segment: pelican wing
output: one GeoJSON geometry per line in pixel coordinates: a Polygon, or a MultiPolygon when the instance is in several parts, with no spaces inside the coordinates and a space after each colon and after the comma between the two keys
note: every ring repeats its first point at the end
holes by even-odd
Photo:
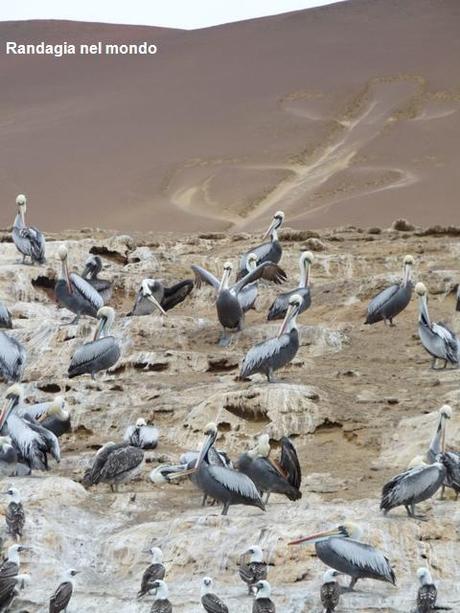
{"type": "Polygon", "coordinates": [[[241,376],[245,377],[247,373],[256,371],[266,360],[280,352],[282,348],[288,344],[290,340],[288,335],[282,335],[284,336],[272,338],[257,344],[251,348],[249,350],[244,358],[241,369],[241,376]]]}
{"type": "Polygon", "coordinates": [[[247,259],[250,254],[255,254],[257,257],[257,261],[259,262],[269,255],[272,246],[272,242],[266,242],[255,247],[243,255],[240,259],[240,268],[244,275],[247,271],[247,259]]]}
{"type": "Polygon", "coordinates": [[[235,284],[231,289],[237,294],[247,285],[261,278],[272,281],[277,284],[283,283],[287,278],[286,274],[278,265],[271,262],[265,262],[258,265],[255,269],[248,273],[235,284]]]}
{"type": "Polygon", "coordinates": [[[256,500],[260,500],[260,495],[255,485],[251,479],[245,475],[234,470],[221,466],[213,465],[209,465],[209,472],[211,476],[229,490],[249,499],[256,500]]]}
{"type": "Polygon", "coordinates": [[[47,412],[49,408],[52,404],[52,402],[41,402],[43,403],[27,404],[23,404],[19,406],[17,410],[17,414],[21,416],[28,416],[32,419],[37,420],[47,412]]]}
{"type": "Polygon", "coordinates": [[[214,287],[215,289],[219,289],[220,285],[220,281],[214,275],[203,268],[197,265],[192,265],[191,268],[194,273],[195,277],[195,284],[197,288],[200,288],[203,282],[214,287]]]}
{"type": "Polygon", "coordinates": [[[328,549],[328,557],[330,561],[325,563],[343,573],[357,576],[352,574],[351,570],[358,571],[365,577],[385,580],[395,584],[395,576],[388,559],[382,553],[371,546],[349,538],[344,538],[332,537],[322,543],[318,541],[317,546],[318,553],[322,549],[328,549]]]}
{"type": "Polygon", "coordinates": [[[222,600],[215,594],[211,593],[202,596],[201,601],[204,608],[207,613],[228,613],[228,608],[222,600]]]}
{"type": "Polygon", "coordinates": [[[72,596],[73,588],[72,584],[69,580],[60,584],[56,591],[50,600],[49,613],[59,613],[62,611],[66,610],[72,596]]]}
{"type": "Polygon", "coordinates": [[[96,310],[98,310],[105,304],[101,296],[91,284],[76,273],[71,273],[70,278],[72,285],[77,292],[86,300],[91,303],[96,310]]]}
{"type": "Polygon", "coordinates": [[[369,304],[367,310],[368,316],[371,316],[377,312],[397,293],[400,288],[400,285],[392,285],[382,291],[373,298],[369,304]]]}
{"type": "Polygon", "coordinates": [[[164,296],[161,302],[161,305],[166,312],[181,303],[191,292],[193,288],[194,282],[190,279],[186,279],[170,287],[164,287],[164,296]]]}
{"type": "Polygon", "coordinates": [[[445,484],[452,488],[457,492],[460,492],[460,453],[456,452],[446,452],[441,455],[440,460],[445,466],[447,471],[446,479],[445,484]]]}
{"type": "Polygon", "coordinates": [[[136,447],[130,446],[126,446],[115,450],[109,455],[107,460],[102,468],[100,475],[101,480],[110,480],[117,476],[134,469],[143,461],[144,454],[142,450],[136,447]]]}
{"type": "Polygon", "coordinates": [[[456,336],[445,324],[439,323],[432,323],[432,329],[433,333],[437,335],[444,342],[446,350],[446,355],[448,356],[449,360],[454,362],[458,361],[458,340],[456,336]]]}
{"type": "Polygon", "coordinates": [[[147,425],[141,427],[139,436],[140,438],[141,447],[150,447],[155,446],[157,442],[159,437],[159,431],[155,426],[147,425]]]}
{"type": "Polygon", "coordinates": [[[113,336],[107,336],[84,344],[76,349],[71,359],[69,370],[79,367],[84,364],[91,362],[112,349],[114,340],[113,336]]]}
{"type": "Polygon", "coordinates": [[[281,453],[280,464],[286,476],[289,483],[295,488],[299,489],[301,484],[301,470],[299,461],[296,450],[289,438],[283,437],[281,440],[281,453]]]}
{"type": "Polygon", "coordinates": [[[389,509],[400,504],[404,504],[417,497],[435,486],[438,481],[441,486],[444,472],[438,464],[418,466],[402,473],[396,476],[384,485],[382,492],[381,509],[389,509]]]}
{"type": "Polygon", "coordinates": [[[1,331],[0,332],[0,375],[2,371],[6,379],[9,380],[19,381],[22,377],[25,368],[26,354],[24,347],[14,338],[1,331]]]}
{"type": "Polygon", "coordinates": [[[241,307],[244,312],[248,311],[254,304],[257,297],[257,286],[255,282],[251,284],[247,285],[238,293],[238,301],[241,307]]]}
{"type": "Polygon", "coordinates": [[[58,463],[60,462],[60,448],[58,439],[54,433],[41,425],[28,416],[25,416],[24,420],[27,424],[29,428],[35,432],[41,439],[45,444],[47,449],[58,463]]]}
{"type": "Polygon", "coordinates": [[[138,446],[139,437],[135,436],[133,437],[138,429],[135,425],[129,425],[126,429],[124,434],[123,439],[125,442],[135,446],[138,446]]]}
{"type": "Polygon", "coordinates": [[[1,303],[0,304],[0,329],[1,327],[8,328],[12,328],[12,320],[11,315],[8,309],[1,303]]]}

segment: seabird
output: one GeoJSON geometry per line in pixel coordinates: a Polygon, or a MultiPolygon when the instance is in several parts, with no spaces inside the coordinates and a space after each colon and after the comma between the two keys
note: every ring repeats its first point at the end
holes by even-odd
{"type": "Polygon", "coordinates": [[[81,277],[87,281],[102,297],[104,304],[107,304],[110,300],[112,296],[112,281],[99,278],[98,275],[102,270],[103,265],[102,260],[98,255],[90,255],[87,259],[81,277]]]}
{"type": "Polygon", "coordinates": [[[274,603],[271,599],[271,586],[267,580],[262,580],[257,582],[255,586],[256,594],[252,609],[252,613],[276,613],[276,608],[274,603]]]}
{"type": "Polygon", "coordinates": [[[12,233],[13,241],[17,249],[22,254],[22,263],[24,264],[27,257],[29,257],[31,264],[41,264],[45,263],[45,239],[42,233],[35,227],[26,226],[25,219],[25,215],[27,207],[27,200],[25,195],[19,194],[16,199],[16,203],[18,207],[18,211],[14,221],[12,233]]]}
{"type": "Polygon", "coordinates": [[[426,460],[428,464],[432,464],[437,461],[438,457],[443,451],[445,443],[446,430],[447,420],[451,418],[452,414],[452,409],[450,405],[443,405],[439,411],[439,417],[436,431],[430,443],[430,445],[426,455],[426,460]]]}
{"type": "Polygon", "coordinates": [[[141,598],[147,594],[153,587],[153,583],[158,580],[163,580],[165,576],[165,567],[163,563],[163,554],[160,548],[156,547],[152,547],[148,550],[151,555],[151,563],[145,570],[142,577],[141,586],[136,598],[141,598]]]}
{"type": "Polygon", "coordinates": [[[15,448],[12,444],[10,437],[4,436],[0,436],[0,478],[10,477],[16,475],[16,470],[18,458],[17,453],[15,448]]]}
{"type": "Polygon", "coordinates": [[[5,494],[9,497],[10,501],[6,509],[5,518],[8,532],[14,540],[19,540],[21,536],[22,538],[25,521],[25,514],[21,499],[19,490],[11,485],[6,491],[5,494]]]}
{"type": "Polygon", "coordinates": [[[19,574],[20,562],[19,553],[26,550],[27,548],[19,544],[14,544],[8,548],[7,558],[5,559],[0,568],[0,611],[7,611],[13,600],[17,594],[16,587],[20,578],[19,574]]]}
{"type": "Polygon", "coordinates": [[[139,471],[144,458],[144,452],[140,449],[124,443],[117,444],[113,442],[108,442],[97,451],[92,467],[85,474],[83,481],[85,486],[89,487],[97,484],[101,482],[109,483],[112,491],[117,492],[119,484],[130,479],[139,471]]]}
{"type": "Polygon", "coordinates": [[[69,274],[68,265],[68,252],[65,246],[61,245],[58,250],[58,255],[61,262],[61,270],[58,280],[55,285],[55,294],[57,302],[75,314],[75,319],[70,323],[75,324],[79,321],[81,315],[85,315],[96,318],[99,310],[104,304],[103,298],[88,282],[75,272],[69,274]]]}
{"type": "Polygon", "coordinates": [[[321,603],[325,609],[325,613],[333,613],[339,603],[341,592],[341,588],[337,581],[336,577],[341,574],[339,572],[333,569],[328,569],[323,576],[323,583],[320,592],[321,603]]]}
{"type": "Polygon", "coordinates": [[[443,405],[439,411],[439,418],[436,430],[431,442],[425,458],[428,464],[432,464],[437,461],[441,462],[446,467],[446,477],[442,485],[441,500],[444,496],[445,487],[449,487],[455,491],[457,500],[460,493],[460,453],[455,451],[445,451],[445,444],[447,421],[452,415],[452,408],[448,405],[443,405]]]}
{"type": "Polygon", "coordinates": [[[149,315],[157,309],[164,314],[168,311],[184,301],[187,296],[191,293],[194,283],[190,278],[179,282],[170,287],[166,287],[161,281],[155,279],[147,278],[142,281],[141,286],[136,296],[135,304],[128,316],[140,316],[149,315]]]}
{"type": "Polygon", "coordinates": [[[66,403],[63,396],[56,396],[53,401],[34,404],[25,404],[18,408],[20,416],[26,416],[37,421],[44,427],[54,433],[58,438],[64,434],[71,431],[71,419],[70,412],[66,407],[66,403]]]}
{"type": "Polygon", "coordinates": [[[133,446],[143,449],[154,449],[158,446],[159,430],[154,426],[147,424],[144,418],[138,418],[135,425],[128,426],[124,435],[124,440],[133,446]]]}
{"type": "Polygon", "coordinates": [[[154,594],[154,601],[151,608],[151,613],[172,613],[172,605],[169,599],[169,591],[166,583],[162,580],[156,580],[152,585],[150,592],[154,594]]]}
{"type": "Polygon", "coordinates": [[[425,567],[420,567],[417,571],[417,576],[420,586],[417,595],[417,606],[416,613],[431,613],[440,610],[451,610],[451,607],[440,606],[436,604],[437,600],[437,589],[434,583],[430,571],[425,567]]]}
{"type": "Polygon", "coordinates": [[[270,242],[263,243],[253,248],[242,256],[240,260],[240,271],[239,276],[245,276],[249,271],[247,261],[249,254],[254,253],[257,257],[257,265],[266,262],[271,262],[277,264],[281,260],[282,254],[282,248],[278,238],[278,231],[283,223],[285,218],[284,211],[277,211],[273,217],[272,221],[269,226],[263,237],[264,239],[268,236],[270,236],[270,242]]]}
{"type": "Polygon", "coordinates": [[[390,326],[393,326],[393,319],[407,307],[411,299],[413,287],[411,280],[411,273],[414,260],[412,256],[406,255],[404,259],[403,274],[403,278],[401,283],[392,285],[381,292],[369,303],[367,313],[365,324],[373,324],[383,320],[386,326],[388,321],[390,326]]]}
{"type": "Polygon", "coordinates": [[[302,304],[302,297],[295,293],[289,300],[289,307],[278,334],[276,338],[271,338],[255,345],[248,351],[242,363],[240,374],[240,378],[246,378],[256,373],[264,374],[269,382],[274,382],[273,373],[293,360],[299,348],[299,338],[296,319],[302,304]]]}
{"type": "Polygon", "coordinates": [[[7,308],[4,304],[0,302],[0,328],[12,329],[12,319],[11,314],[7,308]]]}
{"type": "Polygon", "coordinates": [[[248,595],[252,594],[255,586],[258,582],[267,578],[267,564],[263,559],[263,552],[260,546],[256,545],[252,545],[245,553],[243,553],[240,559],[239,570],[239,575],[242,580],[248,587],[248,595]],[[245,560],[249,554],[249,561],[245,562],[245,560]]]}
{"type": "Polygon", "coordinates": [[[213,586],[213,582],[212,578],[208,577],[204,577],[202,581],[201,592],[201,602],[204,609],[207,613],[228,613],[229,610],[226,604],[214,593],[213,586]]]}
{"type": "Polygon", "coordinates": [[[26,351],[22,344],[14,338],[0,330],[0,375],[6,382],[19,381],[22,379],[24,372],[26,361],[26,351]]]}
{"type": "Polygon", "coordinates": [[[354,523],[348,522],[333,529],[291,541],[288,545],[295,545],[305,542],[314,543],[318,558],[325,564],[343,574],[350,576],[351,580],[348,591],[352,591],[356,583],[359,579],[369,578],[390,583],[395,586],[396,577],[388,559],[378,550],[367,544],[361,543],[362,529],[354,523]]]}
{"type": "Polygon", "coordinates": [[[66,612],[74,590],[74,578],[80,571],[70,569],[65,573],[63,582],[58,587],[50,599],[49,606],[49,613],[61,613],[62,611],[66,612]]]}
{"type": "Polygon", "coordinates": [[[76,349],[72,357],[68,370],[68,376],[71,378],[84,374],[90,374],[94,380],[97,373],[103,370],[107,370],[116,364],[121,354],[120,345],[117,339],[109,334],[115,318],[115,312],[113,308],[106,306],[100,308],[97,314],[99,321],[93,341],[84,344],[76,349]]]}
{"type": "Polygon", "coordinates": [[[298,288],[279,294],[270,307],[268,313],[267,320],[283,319],[286,314],[291,296],[295,294],[299,295],[302,299],[302,304],[299,310],[299,314],[303,312],[309,308],[311,304],[310,273],[310,268],[313,261],[313,254],[308,251],[302,253],[299,260],[300,276],[298,288]]]}
{"type": "Polygon", "coordinates": [[[423,283],[417,283],[415,290],[419,297],[419,321],[418,330],[420,339],[425,349],[433,358],[431,368],[436,370],[436,363],[438,359],[445,363],[441,368],[446,368],[448,363],[458,367],[459,357],[459,344],[456,335],[444,323],[432,323],[429,316],[427,302],[427,289],[423,283]]]}

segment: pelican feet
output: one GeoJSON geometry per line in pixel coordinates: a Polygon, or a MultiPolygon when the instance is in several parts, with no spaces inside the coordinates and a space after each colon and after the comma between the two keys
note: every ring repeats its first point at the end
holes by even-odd
{"type": "Polygon", "coordinates": [[[224,332],[223,332],[218,342],[218,345],[221,347],[225,348],[230,346],[232,339],[230,335],[228,335],[224,332]]]}
{"type": "Polygon", "coordinates": [[[405,508],[408,515],[408,517],[421,521],[428,521],[428,518],[424,515],[422,515],[416,514],[415,509],[415,505],[405,505],[405,508]]]}

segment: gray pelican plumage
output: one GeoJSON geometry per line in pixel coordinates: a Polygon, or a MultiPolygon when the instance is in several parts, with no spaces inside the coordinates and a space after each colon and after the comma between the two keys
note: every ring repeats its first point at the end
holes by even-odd
{"type": "Polygon", "coordinates": [[[119,484],[130,479],[138,473],[144,460],[144,452],[137,447],[134,447],[124,442],[117,444],[110,441],[101,447],[96,454],[92,467],[87,472],[84,477],[84,484],[88,487],[102,482],[110,484],[112,491],[117,492],[119,484]]]}
{"type": "Polygon", "coordinates": [[[75,319],[70,323],[77,323],[81,315],[85,315],[96,318],[98,311],[104,304],[103,298],[90,283],[75,272],[69,273],[68,264],[68,250],[64,245],[60,245],[58,252],[58,256],[61,262],[61,268],[58,279],[55,285],[55,294],[57,302],[75,314],[75,319]]]}
{"type": "Polygon", "coordinates": [[[27,355],[25,349],[22,344],[13,337],[0,330],[0,375],[6,382],[19,381],[22,379],[24,373],[27,355]]]}
{"type": "Polygon", "coordinates": [[[25,521],[25,514],[21,499],[20,493],[18,489],[10,485],[5,493],[9,497],[9,502],[6,509],[5,517],[8,534],[15,540],[19,540],[21,536],[22,538],[25,521]]]}
{"type": "Polygon", "coordinates": [[[333,529],[308,536],[290,542],[289,545],[296,545],[304,542],[314,544],[318,558],[326,565],[343,574],[352,577],[348,590],[352,591],[358,580],[367,578],[387,582],[395,585],[396,581],[395,575],[388,559],[378,550],[367,544],[360,542],[362,531],[360,527],[350,521],[333,529]]]}
{"type": "Polygon", "coordinates": [[[25,217],[27,206],[27,200],[25,195],[19,194],[16,199],[16,203],[18,207],[18,211],[14,221],[12,233],[13,241],[17,249],[22,254],[22,263],[25,263],[26,258],[29,257],[31,264],[41,264],[45,263],[45,239],[42,233],[35,227],[26,225],[25,221],[25,217]]]}
{"type": "Polygon", "coordinates": [[[19,554],[27,549],[27,548],[20,544],[15,544],[8,547],[7,557],[3,562],[0,568],[0,611],[7,611],[13,600],[16,595],[16,587],[20,578],[19,572],[20,566],[20,558],[19,554]]]}
{"type": "Polygon", "coordinates": [[[367,311],[367,316],[365,324],[373,324],[383,320],[386,326],[388,321],[390,326],[393,326],[393,319],[407,307],[410,302],[412,295],[413,285],[411,279],[411,273],[414,260],[412,256],[406,255],[404,259],[403,278],[401,283],[392,285],[382,291],[369,303],[367,311]]]}
{"type": "Polygon", "coordinates": [[[439,416],[436,431],[430,443],[430,445],[426,455],[426,460],[429,465],[437,461],[439,455],[443,452],[444,448],[446,431],[447,420],[451,418],[452,414],[452,407],[449,405],[443,405],[439,411],[439,416]]]}
{"type": "Polygon", "coordinates": [[[302,299],[300,295],[295,294],[289,298],[289,307],[282,324],[277,337],[269,339],[257,344],[250,349],[245,356],[242,363],[240,373],[240,378],[246,378],[256,373],[264,374],[269,382],[274,382],[273,373],[293,360],[299,348],[299,338],[296,319],[302,304],[302,299]]]}
{"type": "Polygon", "coordinates": [[[241,277],[245,275],[249,272],[247,261],[249,254],[254,253],[257,257],[257,265],[266,262],[279,263],[282,256],[282,248],[278,238],[278,231],[284,222],[285,216],[283,211],[277,211],[274,216],[268,228],[263,237],[264,239],[268,236],[270,236],[270,241],[261,244],[251,249],[240,258],[240,272],[238,276],[241,277]]]}
{"type": "Polygon", "coordinates": [[[307,251],[302,253],[299,260],[300,276],[298,288],[279,294],[270,307],[267,316],[267,320],[284,319],[289,305],[289,300],[292,295],[297,294],[302,298],[302,304],[299,310],[299,314],[303,312],[309,308],[311,304],[311,290],[310,286],[311,280],[310,269],[314,258],[311,252],[307,251]]]}
{"type": "Polygon", "coordinates": [[[66,406],[66,402],[64,396],[56,396],[53,401],[33,404],[25,404],[19,407],[18,413],[22,416],[26,416],[39,422],[45,428],[51,431],[59,438],[64,434],[71,431],[71,416],[70,411],[66,406]]]}
{"type": "Polygon", "coordinates": [[[16,475],[17,465],[18,459],[17,452],[11,441],[10,437],[6,436],[0,436],[0,478],[10,477],[16,475]]]}
{"type": "Polygon", "coordinates": [[[333,569],[328,569],[323,576],[323,583],[320,590],[321,603],[325,609],[325,613],[333,613],[339,603],[341,592],[341,587],[337,581],[337,576],[341,574],[333,569]]]}
{"type": "Polygon", "coordinates": [[[228,613],[229,610],[227,606],[220,597],[215,594],[213,587],[213,582],[212,578],[208,577],[204,577],[202,581],[201,590],[201,603],[204,609],[208,613],[228,613]]]}
{"type": "Polygon", "coordinates": [[[75,576],[80,572],[74,569],[68,569],[64,575],[62,584],[61,582],[58,587],[50,599],[49,606],[49,613],[61,613],[62,611],[66,612],[74,590],[75,576]]]}
{"type": "Polygon", "coordinates": [[[266,504],[271,493],[283,494],[290,500],[297,500],[301,498],[302,494],[299,489],[301,481],[301,471],[296,451],[290,440],[286,436],[281,440],[282,450],[280,461],[276,462],[269,459],[270,447],[268,434],[264,434],[259,437],[256,447],[240,455],[238,463],[238,469],[249,477],[254,483],[260,492],[267,493],[266,504]]]}
{"type": "Polygon", "coordinates": [[[163,562],[163,554],[161,549],[157,547],[152,547],[148,550],[151,555],[151,563],[145,570],[142,577],[141,587],[137,594],[137,598],[142,598],[151,590],[154,582],[158,580],[163,580],[166,572],[163,562]]]}
{"type": "Polygon", "coordinates": [[[141,286],[136,296],[135,303],[128,316],[142,316],[149,315],[157,309],[164,314],[185,300],[185,299],[192,291],[194,284],[190,278],[179,282],[169,287],[165,286],[161,281],[155,279],[147,278],[142,281],[141,286]]]}
{"type": "Polygon", "coordinates": [[[98,275],[102,270],[103,265],[100,256],[96,255],[90,255],[87,259],[81,277],[87,281],[102,297],[104,304],[110,301],[112,294],[112,288],[113,284],[110,280],[99,278],[98,275]]]}
{"type": "Polygon", "coordinates": [[[11,314],[7,307],[1,302],[0,303],[0,328],[12,329],[12,319],[11,314]]]}
{"type": "Polygon", "coordinates": [[[150,591],[154,596],[154,600],[151,608],[149,613],[172,613],[172,605],[169,599],[169,592],[167,584],[162,580],[157,580],[153,582],[152,587],[150,591]]]}
{"type": "Polygon", "coordinates": [[[419,297],[419,321],[418,330],[420,339],[424,348],[432,357],[432,369],[436,369],[436,363],[438,359],[445,363],[441,368],[445,368],[448,363],[458,367],[459,359],[459,343],[455,334],[444,323],[432,323],[429,315],[427,303],[427,289],[423,283],[417,283],[415,290],[419,297]]]}
{"type": "Polygon", "coordinates": [[[271,586],[267,580],[261,580],[256,583],[255,587],[256,593],[254,603],[253,601],[252,613],[276,613],[276,608],[275,604],[271,599],[271,586]]]}
{"type": "Polygon", "coordinates": [[[71,378],[84,374],[90,374],[94,380],[96,373],[104,370],[106,371],[116,364],[121,354],[119,341],[113,336],[109,334],[115,318],[115,312],[113,308],[106,306],[100,308],[97,314],[99,322],[95,333],[94,340],[84,344],[77,348],[73,354],[71,360],[68,370],[68,376],[71,378]]]}
{"type": "Polygon", "coordinates": [[[247,585],[249,596],[253,593],[255,585],[261,580],[265,580],[267,577],[267,564],[264,560],[263,552],[260,546],[254,545],[244,552],[240,558],[239,571],[239,575],[242,580],[247,585]],[[247,562],[247,556],[250,556],[247,562]]]}
{"type": "Polygon", "coordinates": [[[443,483],[441,498],[444,496],[444,491],[446,487],[453,489],[456,494],[456,499],[458,499],[460,492],[460,452],[450,450],[446,452],[445,447],[447,420],[451,418],[452,414],[452,408],[448,405],[443,405],[439,412],[439,418],[436,431],[431,441],[430,446],[427,452],[426,457],[427,462],[431,464],[437,461],[441,462],[446,467],[446,477],[443,483]]]}
{"type": "Polygon", "coordinates": [[[0,433],[8,434],[17,453],[19,461],[27,465],[31,469],[48,470],[48,453],[59,463],[60,459],[60,449],[57,437],[51,432],[30,418],[18,416],[18,407],[23,404],[24,392],[21,385],[15,384],[6,390],[4,407],[0,415],[0,433]]]}
{"type": "Polygon", "coordinates": [[[159,432],[157,427],[147,424],[145,418],[137,418],[135,425],[128,426],[124,434],[124,440],[130,444],[130,445],[138,447],[142,449],[155,449],[158,444],[159,432]]]}
{"type": "Polygon", "coordinates": [[[231,262],[225,262],[222,279],[220,281],[211,273],[199,266],[192,265],[192,269],[195,275],[195,283],[198,288],[204,282],[214,287],[217,291],[216,308],[219,321],[223,328],[223,335],[219,343],[224,346],[228,345],[229,339],[226,335],[226,330],[240,331],[243,326],[245,313],[251,306],[252,302],[244,292],[244,288],[261,278],[280,283],[286,279],[285,274],[279,266],[271,262],[264,262],[246,274],[234,284],[230,286],[229,281],[233,268],[231,262]]]}

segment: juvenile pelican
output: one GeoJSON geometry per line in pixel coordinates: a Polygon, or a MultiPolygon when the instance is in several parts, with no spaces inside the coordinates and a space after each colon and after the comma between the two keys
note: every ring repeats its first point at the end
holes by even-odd
{"type": "Polygon", "coordinates": [[[124,435],[124,440],[133,446],[143,449],[155,449],[158,444],[159,432],[157,428],[149,424],[148,426],[144,418],[138,418],[135,425],[128,426],[124,435]]]}
{"type": "Polygon", "coordinates": [[[245,553],[243,553],[240,559],[239,571],[239,575],[242,580],[247,585],[249,596],[253,593],[255,586],[260,580],[265,580],[267,577],[267,564],[263,558],[263,552],[260,546],[256,545],[252,545],[245,553]],[[246,563],[247,556],[249,556],[249,561],[246,563]]]}
{"type": "Polygon", "coordinates": [[[390,326],[393,326],[393,319],[407,307],[411,299],[413,286],[411,279],[411,272],[414,261],[412,256],[406,255],[404,259],[403,278],[401,284],[395,284],[387,288],[378,294],[369,304],[365,324],[373,324],[383,320],[385,325],[388,321],[390,326]]]}
{"type": "Polygon", "coordinates": [[[85,486],[89,487],[97,484],[101,482],[109,483],[113,492],[117,492],[119,484],[128,480],[138,473],[143,462],[144,457],[144,453],[141,449],[131,446],[126,443],[122,443],[116,444],[112,442],[108,442],[97,451],[92,467],[85,474],[83,481],[85,486]]]}
{"type": "Polygon", "coordinates": [[[0,330],[0,375],[6,382],[19,381],[22,379],[24,372],[26,361],[26,351],[22,344],[12,337],[0,330]]]}
{"type": "Polygon", "coordinates": [[[247,353],[241,365],[240,378],[246,378],[256,373],[264,374],[269,382],[274,382],[273,373],[293,360],[299,348],[299,338],[296,319],[302,304],[302,299],[299,295],[295,294],[289,298],[289,307],[277,337],[266,340],[253,346],[247,353]]]}
{"type": "Polygon", "coordinates": [[[21,501],[21,497],[18,489],[12,486],[11,486],[6,490],[6,494],[9,498],[9,503],[6,509],[5,518],[7,527],[7,531],[13,539],[17,541],[22,537],[25,520],[25,512],[21,501]]]}
{"type": "Polygon", "coordinates": [[[154,601],[150,610],[150,613],[172,613],[172,605],[169,599],[169,591],[166,583],[162,580],[156,580],[152,585],[150,592],[154,594],[154,601]]]}
{"type": "Polygon", "coordinates": [[[239,276],[245,276],[249,271],[247,261],[249,254],[254,253],[257,257],[257,265],[266,262],[279,263],[282,256],[282,248],[278,238],[278,231],[283,223],[285,218],[284,211],[277,211],[274,216],[271,223],[263,237],[264,239],[268,236],[270,236],[270,242],[263,243],[253,248],[242,256],[240,260],[240,271],[239,276]]]}
{"type": "Polygon", "coordinates": [[[81,315],[85,315],[96,318],[98,311],[104,304],[103,297],[84,279],[78,274],[73,272],[69,274],[68,265],[68,252],[65,246],[61,245],[58,250],[58,255],[61,262],[61,269],[58,281],[55,286],[55,293],[57,302],[75,314],[75,318],[71,323],[76,324],[79,320],[81,315]]]}
{"type": "Polygon", "coordinates": [[[318,558],[328,566],[343,574],[352,577],[348,590],[352,591],[358,579],[368,578],[391,583],[395,585],[396,580],[394,572],[389,561],[382,553],[371,546],[360,542],[362,531],[360,527],[350,522],[348,522],[334,529],[298,539],[289,543],[290,546],[306,542],[314,544],[318,558]]]}
{"type": "Polygon", "coordinates": [[[63,396],[56,396],[53,401],[34,404],[25,404],[19,407],[19,413],[22,417],[26,416],[39,422],[44,427],[54,433],[58,438],[64,434],[71,431],[71,419],[70,412],[66,407],[66,403],[63,396]]]}
{"type": "Polygon", "coordinates": [[[148,550],[151,555],[151,563],[145,570],[142,577],[141,586],[136,598],[141,598],[147,594],[153,587],[153,583],[158,580],[163,580],[165,576],[165,567],[163,563],[163,554],[160,548],[156,547],[152,547],[148,550]]]}
{"type": "Polygon", "coordinates": [[[112,294],[112,281],[99,278],[98,275],[102,270],[103,265],[102,260],[98,255],[90,255],[86,260],[84,269],[81,276],[100,294],[105,304],[110,301],[112,294]]]}
{"type": "Polygon", "coordinates": [[[58,587],[50,599],[49,608],[49,613],[57,613],[66,612],[74,590],[74,577],[80,572],[71,568],[65,573],[63,582],[58,587]]]}
{"type": "Polygon", "coordinates": [[[0,303],[0,328],[12,329],[12,319],[11,314],[5,305],[1,302],[0,303]]]}
{"type": "Polygon", "coordinates": [[[446,477],[446,468],[439,462],[426,466],[418,466],[410,469],[396,476],[383,486],[381,500],[380,509],[383,510],[385,515],[392,509],[400,506],[404,506],[409,517],[422,519],[422,517],[415,514],[415,505],[429,499],[438,491],[446,477]]]}
{"type": "Polygon", "coordinates": [[[276,609],[275,604],[271,599],[271,587],[268,581],[262,580],[257,582],[255,586],[256,594],[252,609],[252,613],[276,613],[276,609]]]}
{"type": "Polygon", "coordinates": [[[438,359],[444,361],[443,369],[449,363],[458,367],[459,357],[459,344],[456,336],[445,324],[439,323],[432,323],[429,316],[427,302],[427,291],[424,283],[417,283],[415,290],[419,297],[419,324],[418,328],[420,340],[425,349],[432,357],[432,369],[436,369],[436,363],[438,359]]]}
{"type": "Polygon", "coordinates": [[[204,577],[202,581],[201,592],[201,602],[204,609],[207,613],[228,613],[229,610],[227,606],[215,593],[213,589],[213,582],[212,578],[208,577],[204,577]]]}
{"type": "Polygon", "coordinates": [[[292,295],[297,294],[302,298],[302,304],[299,310],[299,314],[308,309],[311,305],[310,272],[310,268],[314,258],[312,252],[306,251],[301,254],[299,262],[300,273],[299,286],[293,290],[279,294],[270,307],[267,318],[269,320],[284,319],[289,305],[289,300],[292,295]]]}
{"type": "Polygon", "coordinates": [[[189,279],[180,282],[170,287],[166,287],[161,281],[148,278],[143,280],[140,288],[136,296],[135,304],[128,316],[140,316],[149,315],[157,309],[164,314],[168,311],[184,301],[186,297],[190,294],[193,288],[193,281],[189,279]]]}
{"type": "Polygon", "coordinates": [[[333,613],[339,603],[341,592],[341,588],[337,581],[336,577],[341,574],[337,571],[329,568],[323,575],[323,583],[321,587],[320,594],[321,601],[325,609],[325,613],[333,613]]]}
{"type": "Polygon", "coordinates": [[[27,205],[27,200],[24,194],[19,194],[16,199],[16,203],[18,207],[18,211],[13,224],[12,236],[14,244],[23,257],[22,262],[24,264],[27,257],[29,257],[31,264],[41,264],[45,263],[45,239],[42,233],[35,227],[27,227],[25,221],[25,216],[27,205]]]}
{"type": "Polygon", "coordinates": [[[97,372],[109,369],[116,364],[121,355],[120,345],[117,339],[109,334],[115,318],[115,311],[110,307],[106,306],[99,309],[97,315],[99,322],[93,341],[84,344],[76,349],[72,357],[68,370],[68,376],[71,378],[84,374],[90,374],[94,380],[97,372]]]}

